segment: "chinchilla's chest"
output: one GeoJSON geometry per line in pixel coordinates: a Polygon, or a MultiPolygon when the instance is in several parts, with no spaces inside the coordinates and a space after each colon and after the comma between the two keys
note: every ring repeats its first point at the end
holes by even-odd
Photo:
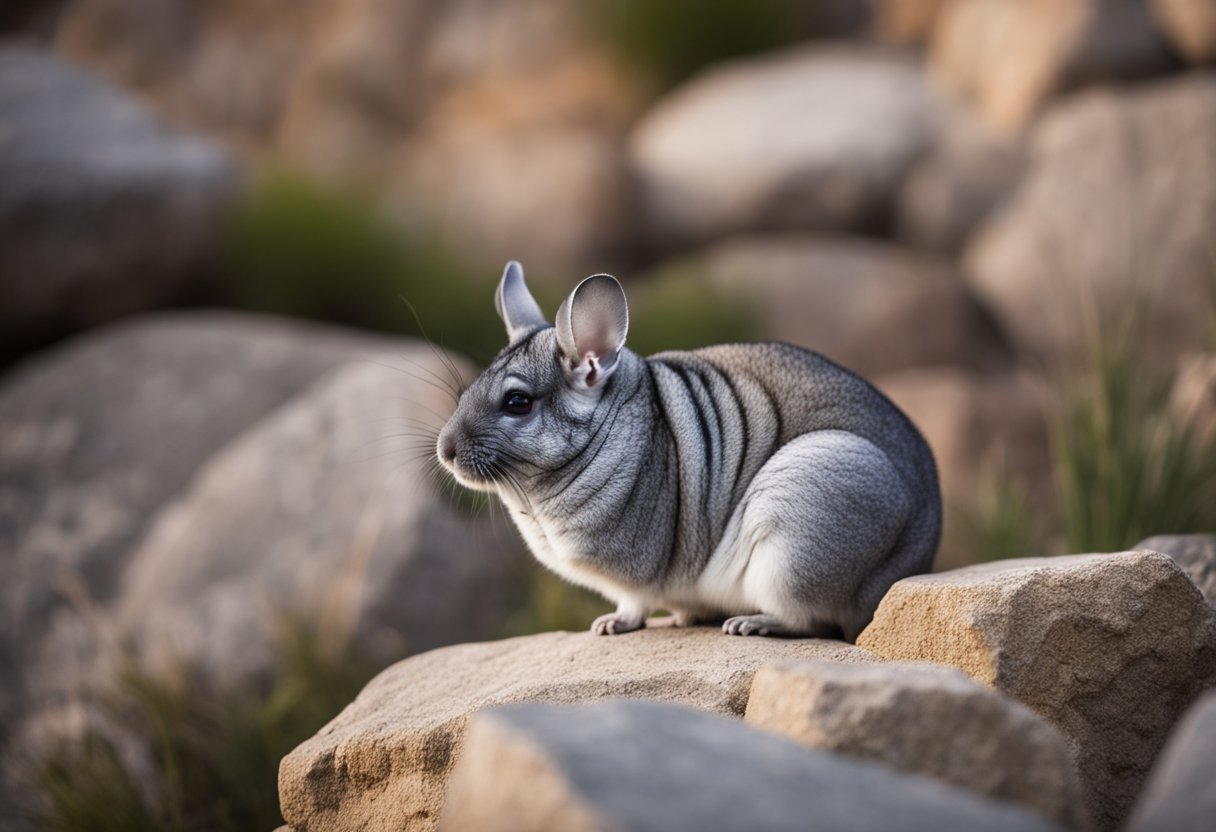
{"type": "Polygon", "coordinates": [[[549,522],[508,505],[511,516],[533,555],[545,566],[570,582],[596,590],[609,597],[615,597],[630,590],[625,581],[613,575],[612,565],[603,563],[589,554],[589,544],[576,533],[562,532],[557,523],[549,522]]]}

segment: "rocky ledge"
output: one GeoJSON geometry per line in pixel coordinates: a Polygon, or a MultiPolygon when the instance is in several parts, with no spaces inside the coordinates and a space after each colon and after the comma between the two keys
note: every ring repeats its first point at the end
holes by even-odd
{"type": "Polygon", "coordinates": [[[405,660],[385,670],[332,722],[282,761],[280,803],[291,830],[735,828],[744,815],[755,828],[844,829],[882,828],[1115,829],[1136,809],[1137,828],[1153,828],[1166,809],[1171,823],[1203,823],[1203,795],[1186,787],[1214,740],[1211,706],[1183,723],[1182,750],[1166,750],[1167,771],[1156,770],[1144,801],[1135,802],[1175,722],[1216,680],[1216,608],[1168,555],[1141,551],[1002,562],[907,579],[894,586],[856,646],[832,641],[727,638],[711,628],[675,629],[667,621],[619,638],[557,633],[440,649],[405,660]]]}

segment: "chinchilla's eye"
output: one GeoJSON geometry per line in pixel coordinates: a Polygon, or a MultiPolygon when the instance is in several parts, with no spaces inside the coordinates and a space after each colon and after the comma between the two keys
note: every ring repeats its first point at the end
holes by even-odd
{"type": "Polygon", "coordinates": [[[528,415],[531,411],[533,403],[532,397],[521,391],[514,390],[508,392],[505,396],[503,402],[502,409],[509,414],[519,416],[528,415]]]}

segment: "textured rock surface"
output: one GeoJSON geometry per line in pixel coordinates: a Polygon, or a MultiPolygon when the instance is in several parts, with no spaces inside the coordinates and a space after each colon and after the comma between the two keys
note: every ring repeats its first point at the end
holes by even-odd
{"type": "Polygon", "coordinates": [[[282,611],[313,611],[340,617],[333,625],[351,632],[358,643],[370,647],[402,637],[413,651],[491,636],[506,616],[504,584],[514,563],[502,541],[488,534],[488,527],[455,510],[433,482],[426,481],[418,453],[433,453],[431,442],[408,443],[398,438],[419,414],[441,413],[453,403],[439,387],[405,374],[444,371],[424,348],[408,354],[382,353],[377,361],[356,362],[335,371],[258,423],[210,459],[185,492],[152,525],[130,559],[114,611],[118,625],[153,655],[190,656],[213,678],[247,678],[274,665],[274,617],[282,611]]]}
{"type": "Polygon", "coordinates": [[[1150,20],[1144,0],[954,0],[944,8],[932,36],[929,59],[931,75],[946,89],[970,103],[991,125],[1014,131],[1026,125],[1050,95],[1082,83],[1134,77],[1170,68],[1173,62],[1168,47],[1150,20]]]}
{"type": "Polygon", "coordinates": [[[1201,591],[1209,602],[1216,603],[1216,535],[1206,534],[1192,535],[1160,535],[1147,538],[1134,546],[1134,550],[1146,550],[1163,553],[1171,557],[1188,575],[1201,591]]]}
{"type": "Polygon", "coordinates": [[[647,224],[658,239],[701,240],[726,232],[775,228],[846,230],[881,227],[906,168],[929,142],[939,107],[914,61],[876,47],[805,47],[733,63],[705,72],[668,96],[646,114],[630,138],[630,154],[639,178],[647,224]]]}
{"type": "Polygon", "coordinates": [[[660,269],[657,279],[667,274],[711,287],[730,303],[752,312],[766,337],[812,348],[864,376],[916,366],[948,364],[988,370],[1011,362],[1008,350],[985,312],[972,300],[959,273],[945,260],[887,243],[856,238],[783,234],[737,237],[717,245],[694,257],[676,261],[660,269]]]}
{"type": "Polygon", "coordinates": [[[724,714],[743,714],[754,672],[763,664],[779,658],[818,658],[839,661],[869,661],[872,657],[853,646],[834,641],[725,638],[717,628],[677,629],[662,627],[612,638],[560,632],[482,644],[467,644],[433,651],[402,661],[380,674],[336,719],[282,760],[279,778],[280,805],[285,818],[295,831],[425,829],[433,827],[443,803],[448,775],[461,750],[466,724],[476,710],[495,705],[524,702],[575,703],[614,697],[659,699],[724,714]]]}
{"type": "Polygon", "coordinates": [[[1127,832],[1204,832],[1210,829],[1216,814],[1216,781],[1211,774],[1216,768],[1216,693],[1208,693],[1186,715],[1174,729],[1127,827],[1127,832]]]}
{"type": "Polygon", "coordinates": [[[884,829],[921,830],[963,829],[1042,830],[1059,828],[1030,814],[933,783],[800,747],[732,720],[657,703],[616,701],[587,706],[516,705],[479,715],[473,723],[439,827],[447,831],[541,829],[586,830],[818,830],[838,832],[884,829]]]}
{"type": "Polygon", "coordinates": [[[859,636],[858,645],[885,659],[949,663],[1029,706],[1068,736],[1094,821],[1109,830],[1124,820],[1171,725],[1204,687],[1216,681],[1216,614],[1184,572],[1166,555],[1142,552],[1005,561],[899,581],[882,601],[871,625],[859,636]]]}
{"type": "Polygon", "coordinates": [[[1148,0],[1148,5],[1155,21],[1171,44],[1191,63],[1208,63],[1216,61],[1216,5],[1207,0],[1148,0]]]}
{"type": "Polygon", "coordinates": [[[992,798],[1021,804],[1071,828],[1083,828],[1086,822],[1077,779],[1064,736],[1024,706],[976,682],[958,670],[930,664],[884,663],[857,665],[818,661],[787,661],[765,666],[755,676],[745,718],[748,723],[776,732],[809,747],[840,753],[859,760],[883,763],[906,772],[923,775],[992,798]]]}
{"type": "MultiPolygon", "coordinates": [[[[393,342],[324,328],[231,314],[193,313],[156,316],[99,330],[24,363],[5,378],[0,393],[0,560],[5,577],[0,593],[0,665],[9,681],[32,662],[54,614],[66,608],[65,584],[84,584],[92,601],[106,606],[112,600],[133,547],[162,507],[180,492],[198,467],[225,444],[324,373],[363,355],[380,354],[393,342]]],[[[21,685],[0,685],[6,692],[21,685]]]]}
{"type": "Polygon", "coordinates": [[[1034,131],[1028,174],[1004,211],[975,237],[966,254],[966,269],[975,287],[1022,350],[1049,361],[1073,354],[1094,337],[1093,320],[1117,329],[1134,303],[1146,311],[1146,352],[1172,369],[1178,354],[1193,350],[1207,330],[1210,315],[1211,233],[1216,221],[1216,72],[1196,72],[1168,81],[1147,83],[1125,91],[1093,91],[1066,101],[1049,111],[1034,131]]]}
{"type": "Polygon", "coordinates": [[[103,81],[38,49],[8,46],[0,49],[0,240],[0,359],[30,344],[175,298],[191,285],[214,244],[221,213],[236,197],[240,179],[234,161],[215,145],[169,132],[136,102],[103,81]]]}

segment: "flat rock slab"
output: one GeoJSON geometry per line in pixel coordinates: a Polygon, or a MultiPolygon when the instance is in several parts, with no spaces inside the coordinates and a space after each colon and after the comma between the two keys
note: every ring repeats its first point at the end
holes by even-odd
{"type": "Polygon", "coordinates": [[[1024,703],[1062,731],[1069,740],[1097,827],[1113,829],[1125,819],[1171,726],[1203,689],[1216,680],[1216,614],[1183,570],[1167,556],[1152,551],[1002,561],[934,575],[915,576],[896,583],[880,605],[870,626],[859,636],[858,645],[887,660],[939,662],[952,665],[1024,703]]]}
{"type": "Polygon", "coordinates": [[[851,665],[820,661],[784,661],[761,668],[754,681],[745,717],[748,723],[783,735],[808,747],[839,753],[858,760],[878,762],[909,773],[922,775],[991,798],[1020,804],[1071,828],[1084,828],[1087,822],[1078,781],[1064,736],[1025,706],[971,679],[956,669],[934,664],[890,662],[851,665]]]}
{"type": "Polygon", "coordinates": [[[716,628],[679,629],[660,627],[616,637],[597,637],[587,633],[554,632],[496,642],[458,645],[425,653],[395,664],[375,678],[337,718],[282,760],[279,777],[280,810],[294,831],[433,829],[443,803],[448,776],[461,751],[466,725],[475,712],[488,707],[521,702],[576,703],[619,697],[660,700],[727,715],[743,715],[754,674],[763,664],[782,659],[817,659],[848,662],[873,661],[869,653],[844,642],[726,637],[716,628]]]}
{"type": "Polygon", "coordinates": [[[440,825],[443,830],[663,830],[783,830],[848,832],[886,829],[915,830],[1044,830],[1060,828],[1031,814],[929,781],[803,747],[732,720],[660,703],[617,701],[579,706],[516,705],[481,714],[474,720],[440,825]]]}

